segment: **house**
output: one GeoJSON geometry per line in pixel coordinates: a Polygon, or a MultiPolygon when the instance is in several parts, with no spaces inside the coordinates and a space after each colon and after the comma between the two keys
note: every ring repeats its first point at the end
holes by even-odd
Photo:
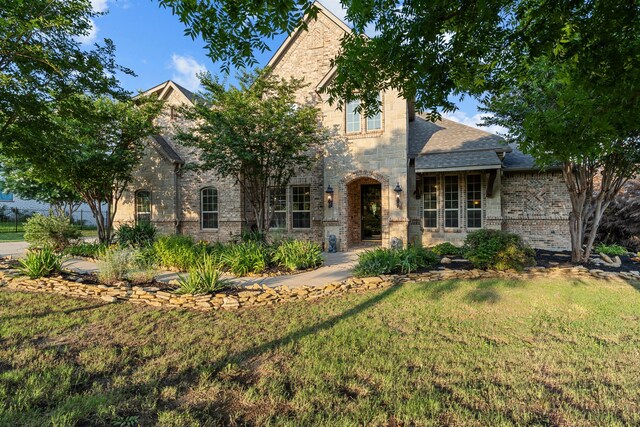
{"type": "MultiPolygon", "coordinates": [[[[567,249],[569,245],[568,217],[570,202],[559,171],[539,171],[531,159],[493,134],[444,119],[433,123],[413,113],[409,103],[392,89],[380,94],[382,108],[378,115],[368,118],[356,111],[357,101],[349,103],[343,112],[328,104],[322,90],[331,80],[335,72],[329,61],[338,54],[341,36],[351,29],[320,4],[317,19],[309,22],[308,31],[299,30],[290,35],[267,64],[281,77],[303,77],[309,85],[297,94],[298,102],[314,102],[321,111],[324,125],[337,134],[326,148],[326,155],[316,166],[295,177],[286,188],[273,189],[269,208],[272,213],[272,232],[325,243],[334,235],[341,251],[369,242],[388,246],[396,239],[403,243],[430,245],[445,241],[461,244],[468,232],[482,228],[501,229],[518,233],[534,247],[550,249],[567,249]]],[[[248,210],[238,186],[230,180],[221,180],[211,173],[196,173],[183,167],[195,159],[193,153],[172,139],[174,126],[188,126],[175,113],[176,106],[194,101],[193,94],[170,80],[146,91],[167,101],[167,107],[159,120],[166,132],[152,138],[130,189],[125,193],[116,218],[116,223],[149,220],[165,233],[184,233],[206,241],[226,241],[235,239],[249,227],[246,220],[248,210]]]]}

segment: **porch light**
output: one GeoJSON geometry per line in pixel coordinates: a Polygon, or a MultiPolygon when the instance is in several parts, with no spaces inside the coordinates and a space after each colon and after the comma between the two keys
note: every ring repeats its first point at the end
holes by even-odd
{"type": "Polygon", "coordinates": [[[400,195],[402,192],[403,191],[398,181],[394,189],[394,191],[396,194],[396,204],[397,208],[400,208],[401,198],[400,200],[400,195]]]}
{"type": "Polygon", "coordinates": [[[331,208],[333,207],[333,195],[334,191],[330,184],[329,184],[325,192],[327,195],[327,199],[328,207],[331,208]]]}

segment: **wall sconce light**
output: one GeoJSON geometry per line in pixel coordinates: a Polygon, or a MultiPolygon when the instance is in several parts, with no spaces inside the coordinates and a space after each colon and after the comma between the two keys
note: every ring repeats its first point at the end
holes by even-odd
{"type": "Polygon", "coordinates": [[[330,184],[329,184],[325,192],[327,195],[327,199],[328,207],[331,208],[333,207],[333,195],[334,191],[330,184]]]}
{"type": "Polygon", "coordinates": [[[401,202],[400,195],[402,192],[403,191],[399,183],[399,182],[395,185],[394,191],[396,194],[396,204],[397,208],[401,208],[400,207],[401,202]]]}

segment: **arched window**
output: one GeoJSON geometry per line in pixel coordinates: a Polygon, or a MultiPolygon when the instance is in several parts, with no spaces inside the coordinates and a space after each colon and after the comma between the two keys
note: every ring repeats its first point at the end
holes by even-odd
{"type": "Polygon", "coordinates": [[[151,192],[144,190],[139,190],[135,192],[135,215],[136,223],[142,223],[144,222],[149,223],[151,220],[151,192]]]}
{"type": "Polygon", "coordinates": [[[201,225],[202,229],[218,229],[218,193],[216,189],[211,187],[201,189],[201,225]]]}

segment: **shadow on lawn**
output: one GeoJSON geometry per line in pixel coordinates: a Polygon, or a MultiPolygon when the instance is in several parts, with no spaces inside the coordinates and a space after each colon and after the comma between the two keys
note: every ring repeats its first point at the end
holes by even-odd
{"type": "Polygon", "coordinates": [[[36,318],[40,318],[52,315],[61,314],[67,315],[73,313],[82,311],[86,311],[96,309],[104,306],[108,304],[99,304],[79,307],[70,309],[60,310],[48,310],[38,313],[26,313],[18,315],[12,316],[8,316],[0,317],[0,322],[4,321],[26,319],[36,318]]]}
{"type": "Polygon", "coordinates": [[[422,284],[421,289],[427,293],[432,300],[440,300],[448,294],[453,293],[464,288],[470,288],[469,292],[464,296],[464,300],[469,303],[488,303],[493,304],[498,302],[501,298],[499,288],[513,288],[526,286],[526,281],[522,280],[504,279],[496,278],[494,279],[482,279],[470,281],[471,280],[453,279],[445,280],[438,282],[426,282],[422,284]],[[475,289],[463,284],[465,283],[477,283],[475,289]]]}

